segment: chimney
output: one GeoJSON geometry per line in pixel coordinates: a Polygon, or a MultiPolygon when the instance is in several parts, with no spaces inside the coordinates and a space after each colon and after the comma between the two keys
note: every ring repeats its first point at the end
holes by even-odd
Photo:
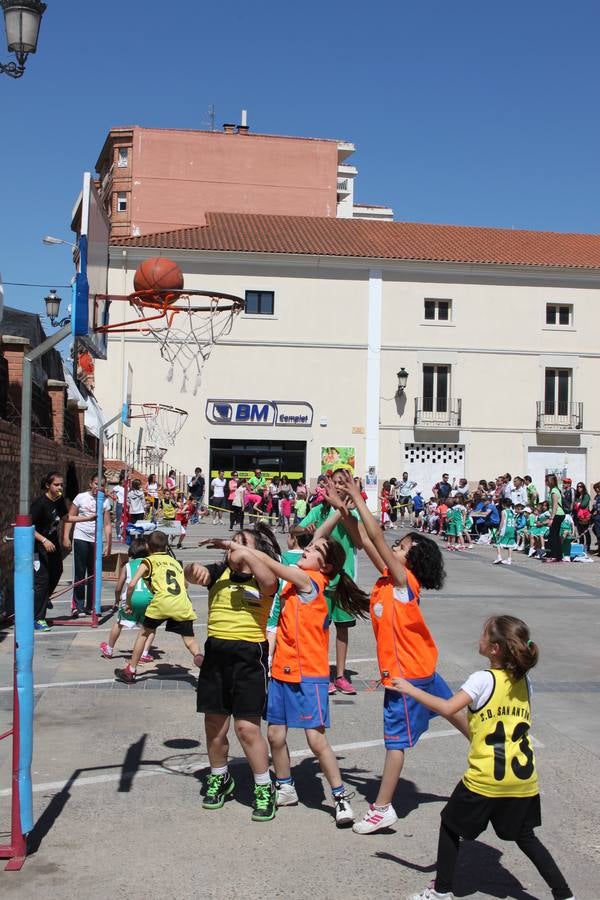
{"type": "Polygon", "coordinates": [[[247,134],[249,131],[249,127],[247,123],[247,110],[242,109],[241,114],[241,123],[237,127],[237,134],[247,134]]]}
{"type": "Polygon", "coordinates": [[[65,416],[65,394],[67,387],[67,383],[60,380],[48,379],[47,384],[47,390],[51,400],[53,435],[53,439],[56,444],[61,445],[64,443],[65,416]]]}
{"type": "Polygon", "coordinates": [[[223,131],[226,133],[231,134],[235,133],[235,125],[232,123],[224,123],[223,126],[223,131]]]}

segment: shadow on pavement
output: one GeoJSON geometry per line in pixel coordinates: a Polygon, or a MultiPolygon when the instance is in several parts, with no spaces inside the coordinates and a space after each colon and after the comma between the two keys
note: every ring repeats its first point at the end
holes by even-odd
{"type": "MultiPolygon", "coordinates": [[[[536,896],[529,893],[512,873],[501,864],[502,852],[477,840],[475,841],[462,841],[453,889],[456,898],[467,897],[479,891],[487,895],[505,900],[537,900],[536,896]]],[[[374,856],[379,859],[395,862],[410,870],[427,875],[435,872],[436,868],[435,862],[430,865],[421,865],[387,852],[376,851],[374,856]]]]}

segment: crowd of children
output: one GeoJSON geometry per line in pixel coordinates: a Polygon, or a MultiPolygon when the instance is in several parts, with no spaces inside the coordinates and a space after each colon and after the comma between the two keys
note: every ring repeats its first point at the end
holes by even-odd
{"type": "MultiPolygon", "coordinates": [[[[125,684],[136,683],[138,663],[152,659],[151,644],[159,624],[180,635],[199,669],[196,709],[204,715],[209,768],[202,807],[218,811],[235,792],[235,782],[228,766],[228,732],[232,723],[254,777],[253,822],[271,822],[278,808],[299,803],[287,742],[288,728],[302,729],[331,789],[336,824],[364,836],[388,827],[398,820],[391,802],[409,749],[416,745],[434,715],[442,715],[470,740],[467,771],[442,812],[436,879],[411,900],[450,900],[460,838],[474,839],[491,823],[500,838],[516,842],[548,884],[555,900],[575,900],[551,854],[533,834],[541,819],[535,760],[529,737],[531,710],[527,672],[536,664],[539,652],[524,622],[509,616],[494,616],[485,622],[479,648],[490,668],[472,674],[454,696],[437,670],[438,649],[424,619],[420,601],[421,588],[442,589],[445,571],[439,544],[421,531],[410,532],[389,547],[380,524],[367,508],[360,486],[348,471],[340,470],[324,491],[336,491],[335,515],[327,517],[313,530],[288,538],[288,555],[283,555],[272,531],[264,521],[236,531],[231,539],[209,538],[200,544],[225,551],[222,562],[207,565],[192,563],[183,570],[170,552],[165,534],[152,532],[146,544],[131,544],[130,560],[117,586],[118,619],[101,654],[110,658],[122,628],[140,626],[130,663],[114,673],[125,684]],[[329,727],[329,625],[336,606],[350,615],[371,618],[382,685],[385,761],[378,793],[362,818],[356,820],[338,763],[325,732],[329,727]],[[345,570],[346,550],[332,535],[333,529],[359,518],[362,546],[380,574],[369,599],[345,570]],[[185,581],[208,588],[208,632],[203,654],[194,638],[194,614],[185,581]],[[263,716],[267,723],[267,740],[260,729],[263,716]],[[269,769],[269,750],[274,772],[269,769]]],[[[500,547],[511,549],[531,526],[506,500],[498,523],[500,547]]],[[[445,526],[454,546],[462,547],[469,505],[451,500],[447,505],[445,526]]]]}

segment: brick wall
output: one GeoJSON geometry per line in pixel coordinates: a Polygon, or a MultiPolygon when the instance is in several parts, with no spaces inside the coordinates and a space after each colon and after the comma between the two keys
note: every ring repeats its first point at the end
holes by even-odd
{"type": "MultiPolygon", "coordinates": [[[[0,620],[13,611],[13,542],[4,540],[13,536],[12,526],[18,513],[20,465],[20,410],[23,356],[30,346],[26,339],[12,336],[0,336],[0,572],[0,620]],[[4,409],[1,400],[5,398],[4,409]]],[[[41,479],[50,471],[55,470],[64,475],[67,499],[73,499],[77,491],[86,488],[91,477],[97,470],[97,440],[84,435],[85,447],[82,446],[82,437],[77,411],[71,429],[74,433],[70,443],[64,442],[66,404],[65,383],[49,380],[50,392],[33,383],[33,398],[30,474],[31,480],[31,500],[39,496],[41,479]]]]}
{"type": "MultiPolygon", "coordinates": [[[[0,475],[2,483],[0,510],[0,619],[11,612],[13,608],[13,543],[4,541],[5,537],[12,538],[12,525],[18,512],[19,480],[20,429],[11,423],[0,420],[0,475]]],[[[31,480],[31,499],[40,495],[40,481],[48,471],[55,470],[60,472],[66,477],[70,466],[71,481],[74,475],[81,490],[86,488],[89,480],[98,468],[94,458],[66,445],[60,446],[45,437],[33,434],[32,439],[31,480]]]]}

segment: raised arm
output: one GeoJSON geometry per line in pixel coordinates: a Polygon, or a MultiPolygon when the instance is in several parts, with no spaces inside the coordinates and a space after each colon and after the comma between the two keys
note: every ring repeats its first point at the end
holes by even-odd
{"type": "Polygon", "coordinates": [[[395,583],[400,586],[406,583],[406,573],[404,567],[387,544],[382,531],[379,525],[368,508],[357,486],[348,472],[340,472],[342,483],[340,488],[353,502],[359,514],[367,536],[370,540],[382,562],[388,569],[395,583]]]}
{"type": "Polygon", "coordinates": [[[278,579],[290,582],[296,586],[300,592],[306,593],[311,590],[312,583],[310,577],[301,569],[295,566],[287,566],[280,563],[261,551],[232,542],[230,553],[230,557],[234,562],[237,560],[246,562],[251,569],[257,581],[269,579],[273,579],[276,591],[278,579]]]}

